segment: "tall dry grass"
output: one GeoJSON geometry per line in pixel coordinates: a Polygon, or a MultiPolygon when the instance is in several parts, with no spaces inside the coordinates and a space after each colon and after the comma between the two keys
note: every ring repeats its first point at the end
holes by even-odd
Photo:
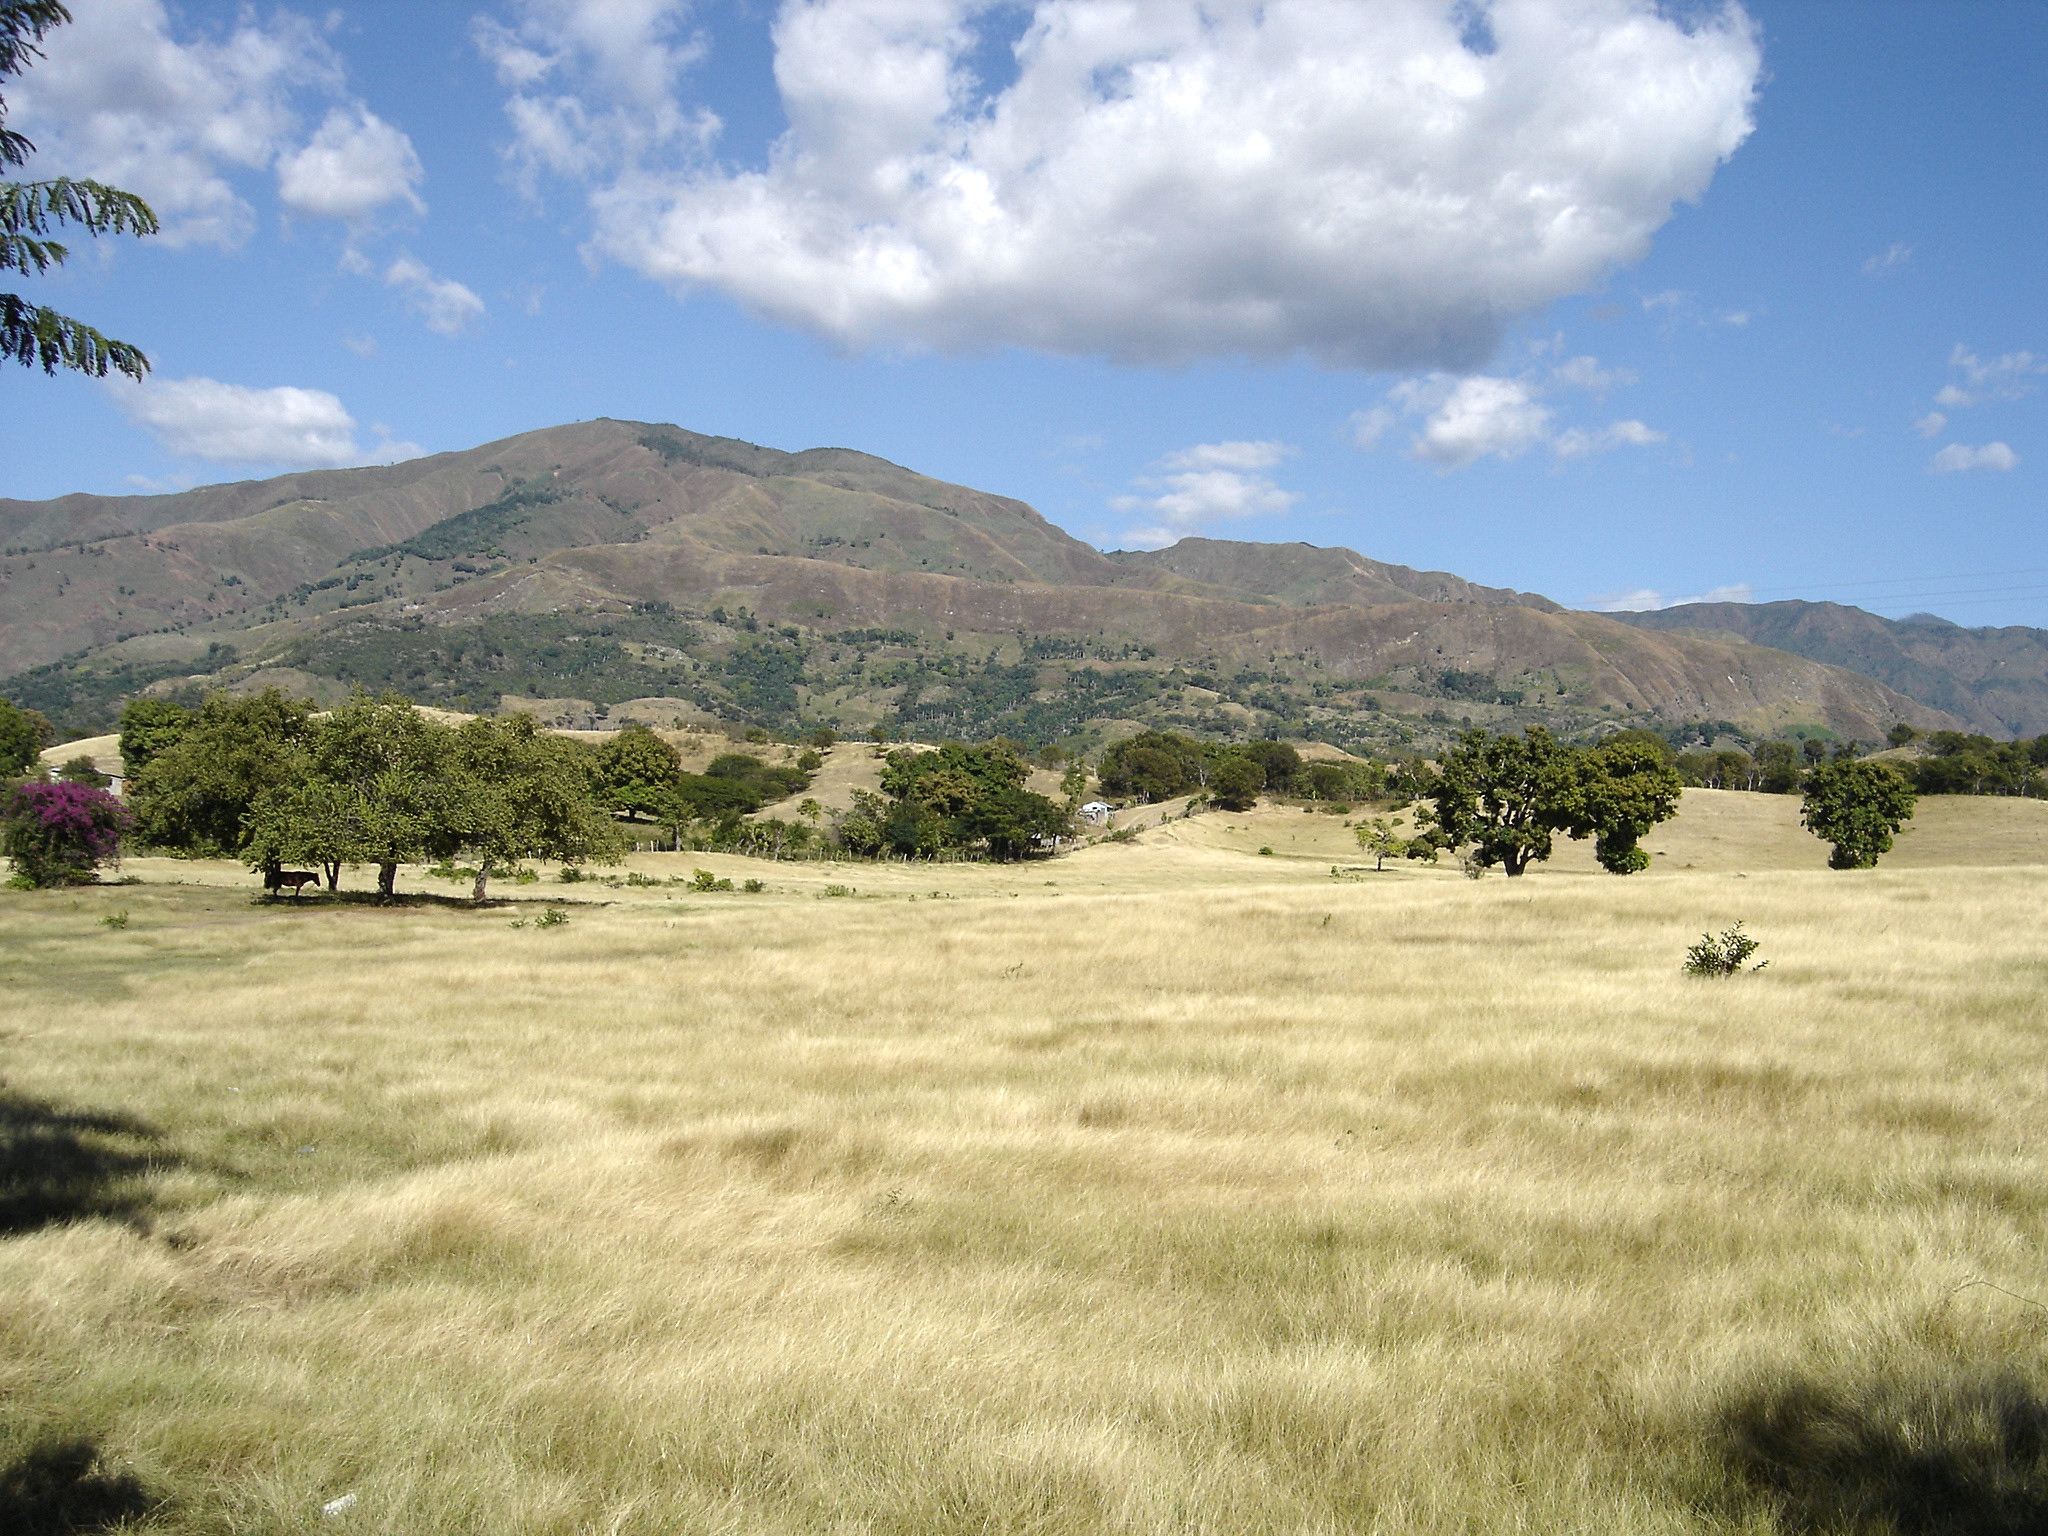
{"type": "Polygon", "coordinates": [[[589,1532],[1684,1532],[1913,1527],[1933,1488],[1948,1531],[2048,1510],[2038,1411],[2048,1388],[2044,870],[1719,874],[1333,882],[1312,863],[1141,843],[1027,869],[774,870],[764,897],[620,889],[555,929],[512,928],[508,911],[260,908],[241,890],[163,886],[5,897],[0,938],[14,1176],[68,1144],[76,1221],[21,1207],[0,1254],[0,1460],[67,1436],[93,1442],[100,1479],[134,1479],[166,1531],[589,1532]],[[1706,983],[1678,971],[1687,942],[1740,916],[1765,945],[1766,972],[1706,983]]]}

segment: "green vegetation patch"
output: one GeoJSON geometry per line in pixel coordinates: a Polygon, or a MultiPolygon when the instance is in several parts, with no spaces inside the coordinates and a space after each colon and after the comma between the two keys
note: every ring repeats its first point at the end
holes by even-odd
{"type": "Polygon", "coordinates": [[[479,553],[502,556],[502,540],[527,519],[533,510],[565,500],[568,494],[552,487],[522,485],[508,491],[488,504],[439,521],[411,539],[399,543],[358,551],[347,556],[343,563],[365,563],[399,554],[436,562],[479,553]]]}

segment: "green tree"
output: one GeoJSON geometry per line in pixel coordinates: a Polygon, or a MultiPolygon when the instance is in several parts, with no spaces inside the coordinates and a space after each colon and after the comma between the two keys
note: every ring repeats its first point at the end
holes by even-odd
{"type": "Polygon", "coordinates": [[[1208,755],[1201,743],[1175,733],[1147,731],[1111,746],[1104,754],[1097,774],[1103,794],[1113,797],[1134,797],[1148,804],[1169,799],[1205,785],[1208,777],[1208,755]]]}
{"type": "Polygon", "coordinates": [[[0,699],[0,777],[12,777],[24,774],[38,761],[42,750],[52,741],[54,734],[47,719],[37,711],[20,707],[5,699],[0,699]]]}
{"type": "Polygon", "coordinates": [[[1086,797],[1088,774],[1085,763],[1077,756],[1067,763],[1061,779],[1061,791],[1065,809],[1070,815],[1079,809],[1086,797]]]}
{"type": "Polygon", "coordinates": [[[234,855],[240,851],[249,810],[264,792],[304,777],[312,707],[272,689],[250,696],[215,695],[207,699],[181,735],[132,776],[129,798],[141,842],[192,853],[234,855]]]}
{"type": "Polygon", "coordinates": [[[607,803],[630,814],[657,814],[671,796],[681,769],[681,758],[676,748],[648,727],[635,724],[619,731],[597,751],[597,772],[607,803]]]}
{"type": "Polygon", "coordinates": [[[1807,829],[1832,846],[1829,867],[1839,869],[1869,868],[1893,847],[1894,834],[1913,814],[1917,797],[1906,780],[1890,763],[1868,760],[1840,759],[1814,765],[1805,776],[1801,818],[1807,829]]]}
{"type": "Polygon", "coordinates": [[[1375,857],[1375,871],[1383,870],[1385,858],[1405,852],[1406,842],[1396,831],[1391,821],[1386,816],[1376,816],[1367,821],[1361,822],[1355,830],[1355,835],[1363,851],[1375,857]]]}
{"type": "Polygon", "coordinates": [[[1056,837],[1067,828],[1067,816],[1056,803],[1023,787],[1030,768],[1009,744],[992,743],[976,746],[952,741],[930,751],[901,750],[888,754],[880,783],[886,797],[856,794],[854,806],[840,824],[840,841],[852,851],[926,857],[950,849],[982,849],[995,858],[1008,861],[1028,856],[1043,838],[1056,837]]]}
{"type": "MultiPolygon", "coordinates": [[[[95,181],[63,178],[49,181],[0,181],[0,270],[38,276],[67,261],[71,249],[51,236],[51,231],[74,225],[92,236],[121,233],[143,236],[158,232],[158,219],[142,198],[95,181]]],[[[10,293],[0,293],[0,354],[53,375],[60,367],[102,377],[111,369],[142,381],[151,364],[133,344],[108,338],[93,327],[10,293]]],[[[73,19],[61,0],[0,0],[0,80],[17,74],[43,55],[38,45],[48,30],[73,19]]],[[[23,135],[5,126],[5,101],[0,98],[0,165],[23,166],[36,147],[23,135]]]]}
{"type": "Polygon", "coordinates": [[[249,867],[267,872],[289,864],[316,864],[324,874],[329,892],[336,890],[342,865],[359,861],[357,803],[345,787],[322,777],[311,776],[273,788],[258,797],[245,820],[242,854],[249,867]]]}
{"type": "Polygon", "coordinates": [[[129,701],[120,714],[119,751],[127,774],[132,778],[182,738],[197,718],[197,712],[169,700],[154,698],[142,698],[129,701]]]}
{"type": "Polygon", "coordinates": [[[1277,793],[1284,793],[1295,787],[1295,780],[1303,771],[1303,762],[1297,750],[1287,743],[1275,740],[1259,740],[1246,743],[1238,750],[1246,757],[1257,763],[1263,772],[1263,787],[1277,793]]]}
{"type": "Polygon", "coordinates": [[[393,898],[397,868],[427,856],[438,835],[459,822],[462,788],[446,762],[451,731],[431,721],[408,702],[394,697],[375,701],[360,692],[320,722],[312,740],[311,774],[337,788],[349,831],[350,861],[377,864],[379,898],[393,898]]]}
{"type": "Polygon", "coordinates": [[[1578,765],[1577,784],[1562,823],[1573,838],[1594,837],[1596,860],[1611,873],[1628,874],[1647,868],[1650,861],[1638,842],[1654,826],[1676,815],[1683,787],[1668,745],[1645,733],[1629,732],[1611,738],[1582,756],[1578,765]]]}
{"type": "Polygon", "coordinates": [[[94,759],[87,755],[81,754],[64,762],[56,771],[55,778],[61,781],[80,784],[101,789],[107,789],[112,782],[110,776],[99,771],[94,759]]]}
{"type": "Polygon", "coordinates": [[[1230,756],[1214,769],[1210,776],[1210,791],[1216,805],[1225,810],[1239,812],[1251,809],[1267,782],[1265,770],[1259,762],[1247,756],[1230,756]]]}
{"type": "Polygon", "coordinates": [[[1451,849],[1473,844],[1475,861],[1481,868],[1499,864],[1508,876],[1522,876],[1530,863],[1550,857],[1555,832],[1569,825],[1577,809],[1578,779],[1577,753],[1554,740],[1543,727],[1531,725],[1521,738],[1478,730],[1466,731],[1445,755],[1425,795],[1431,806],[1424,813],[1451,849]]]}
{"type": "Polygon", "coordinates": [[[439,758],[454,794],[444,803],[450,815],[428,829],[425,841],[428,854],[443,857],[468,856],[477,864],[472,900],[482,903],[491,874],[529,859],[549,859],[568,864],[617,862],[626,849],[624,835],[597,799],[578,749],[571,742],[542,733],[531,715],[519,714],[503,719],[476,717],[455,730],[439,758]]]}

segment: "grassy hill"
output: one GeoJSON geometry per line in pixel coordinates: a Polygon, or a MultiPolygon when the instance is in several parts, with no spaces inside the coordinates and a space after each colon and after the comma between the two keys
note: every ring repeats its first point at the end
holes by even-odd
{"type": "Polygon", "coordinates": [[[1314,547],[1187,540],[1165,552],[1103,554],[1067,536],[1020,502],[940,482],[849,449],[787,453],[650,424],[595,420],[389,467],[299,475],[166,496],[0,503],[1,692],[46,713],[72,735],[105,730],[124,696],[275,683],[328,698],[360,685],[475,711],[536,699],[572,725],[622,717],[740,721],[789,732],[806,725],[1081,743],[1144,724],[1228,735],[1279,733],[1375,750],[1434,741],[1464,724],[1541,724],[1578,734],[1610,721],[1731,721],[1764,733],[1796,725],[1874,741],[1900,718],[1930,730],[1958,723],[1861,675],[1735,639],[1659,634],[1526,595],[1314,547]]]}

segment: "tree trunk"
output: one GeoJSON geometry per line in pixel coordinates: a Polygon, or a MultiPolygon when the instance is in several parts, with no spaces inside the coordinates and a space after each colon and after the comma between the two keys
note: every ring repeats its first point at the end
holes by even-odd
{"type": "Polygon", "coordinates": [[[327,861],[322,864],[325,871],[328,890],[332,893],[336,892],[338,888],[338,878],[341,865],[340,861],[327,861]]]}
{"type": "Polygon", "coordinates": [[[379,900],[386,901],[393,899],[395,894],[395,878],[398,865],[395,861],[379,863],[378,888],[379,900]]]}
{"type": "Polygon", "coordinates": [[[485,859],[479,862],[474,882],[472,899],[474,904],[481,905],[485,899],[487,882],[492,868],[492,861],[485,859]]]}

